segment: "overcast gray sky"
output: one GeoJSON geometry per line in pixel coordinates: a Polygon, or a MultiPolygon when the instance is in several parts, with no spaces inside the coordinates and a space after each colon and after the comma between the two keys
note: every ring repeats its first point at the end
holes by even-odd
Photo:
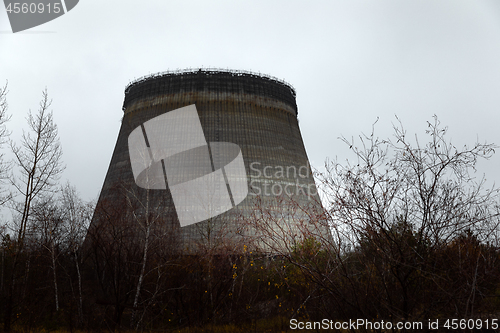
{"type": "MultiPolygon", "coordinates": [[[[300,125],[307,152],[313,166],[320,167],[327,157],[343,160],[352,156],[338,138],[342,135],[349,137],[370,132],[372,123],[379,117],[376,133],[383,138],[391,135],[391,125],[396,114],[410,131],[423,136],[427,121],[435,114],[449,129],[450,136],[456,144],[474,143],[476,139],[500,144],[500,32],[500,2],[495,0],[444,1],[432,0],[301,1],[281,0],[250,1],[80,0],[79,4],[65,15],[46,24],[15,34],[11,32],[5,8],[0,6],[0,85],[9,82],[8,102],[13,116],[9,126],[16,141],[26,126],[25,117],[29,108],[36,112],[43,88],[47,87],[58,126],[67,167],[63,178],[75,185],[85,199],[95,199],[103,183],[119,131],[125,86],[132,80],[150,73],[186,68],[209,67],[250,70],[264,73],[286,80],[296,88],[300,125]]],[[[496,156],[480,169],[499,183],[500,156],[496,156]]]]}

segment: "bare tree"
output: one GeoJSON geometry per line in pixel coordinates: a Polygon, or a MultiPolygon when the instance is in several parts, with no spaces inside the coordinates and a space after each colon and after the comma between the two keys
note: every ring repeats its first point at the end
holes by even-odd
{"type": "Polygon", "coordinates": [[[70,283],[73,297],[78,300],[78,317],[81,323],[83,321],[82,276],[81,278],[78,250],[83,241],[86,229],[89,223],[93,209],[92,205],[87,204],[80,199],[75,189],[67,182],[59,191],[57,196],[52,195],[39,198],[32,206],[32,214],[28,228],[30,237],[42,254],[48,257],[49,267],[52,272],[52,284],[54,288],[54,303],[56,312],[60,310],[59,283],[60,278],[58,272],[62,268],[70,279],[73,274],[68,273],[68,269],[75,269],[77,274],[77,293],[74,292],[73,283],[70,283]],[[75,266],[73,267],[67,264],[61,264],[60,257],[64,257],[73,259],[75,266]]]}
{"type": "Polygon", "coordinates": [[[82,277],[80,265],[79,249],[82,247],[86,232],[89,226],[92,215],[95,209],[95,204],[92,202],[84,202],[79,196],[75,187],[71,186],[68,181],[61,189],[60,194],[60,204],[62,209],[65,229],[65,251],[69,253],[73,258],[77,275],[78,297],[78,315],[81,324],[84,320],[83,315],[83,302],[82,281],[82,277]]]}
{"type": "Polygon", "coordinates": [[[429,122],[426,134],[430,136],[426,146],[421,146],[417,137],[413,143],[400,123],[394,127],[394,140],[380,140],[373,135],[361,137],[362,148],[357,148],[353,142],[343,139],[351,148],[357,157],[357,164],[343,166],[336,162],[327,166],[327,173],[321,177],[322,183],[328,192],[327,201],[333,218],[348,221],[353,229],[365,227],[369,225],[381,230],[387,229],[402,220],[412,224],[416,231],[419,243],[425,240],[437,245],[449,243],[450,239],[469,229],[482,232],[485,241],[491,236],[499,224],[490,224],[496,221],[499,195],[498,189],[486,189],[484,178],[476,180],[474,173],[478,159],[489,159],[494,152],[496,145],[475,143],[472,147],[465,146],[460,150],[446,139],[447,128],[442,128],[436,116],[433,123],[429,122]]]}
{"type": "Polygon", "coordinates": [[[57,126],[53,119],[53,113],[49,109],[51,102],[48,98],[47,90],[42,91],[42,98],[37,115],[29,112],[27,119],[29,130],[23,132],[20,146],[16,145],[13,141],[10,141],[10,145],[15,157],[14,163],[19,169],[19,175],[16,177],[12,176],[12,183],[20,199],[15,206],[21,217],[17,230],[17,246],[22,249],[24,239],[29,218],[32,203],[42,194],[50,192],[54,190],[61,175],[64,169],[62,161],[62,149],[59,140],[57,126]]]}
{"type": "MultiPolygon", "coordinates": [[[[1,149],[6,142],[10,134],[5,124],[10,120],[11,116],[7,114],[8,109],[8,105],[6,97],[8,92],[7,89],[7,82],[4,87],[0,87],[0,147],[1,149]]],[[[2,183],[8,180],[8,175],[10,168],[10,163],[6,162],[4,153],[0,153],[0,182],[2,183]]],[[[5,190],[0,190],[0,206],[6,203],[11,197],[9,193],[5,190]]]]}
{"type": "MultiPolygon", "coordinates": [[[[337,162],[327,165],[327,172],[320,177],[326,193],[326,199],[335,237],[330,249],[336,249],[331,273],[325,281],[344,281],[343,286],[353,286],[340,291],[331,282],[328,289],[358,310],[358,315],[398,318],[415,318],[428,316],[440,306],[453,303],[463,294],[470,294],[473,290],[463,291],[476,283],[477,279],[473,278],[458,290],[449,290],[454,275],[449,273],[455,269],[444,262],[436,263],[437,258],[470,231],[477,240],[485,244],[493,242],[499,226],[499,189],[485,187],[484,178],[476,179],[474,172],[478,159],[488,159],[494,153],[495,145],[476,143],[470,147],[457,148],[446,138],[447,128],[442,128],[436,116],[427,126],[428,141],[422,146],[417,137],[412,140],[399,121],[394,127],[394,139],[379,139],[372,134],[360,137],[361,146],[347,139],[342,139],[355,152],[355,163],[343,165],[337,162]],[[344,292],[350,288],[350,296],[344,292]],[[447,275],[451,281],[442,277],[447,275]]],[[[467,315],[467,304],[454,310],[456,314],[467,315]]]]}
{"type": "Polygon", "coordinates": [[[142,196],[132,189],[124,189],[124,191],[128,207],[131,211],[132,222],[133,228],[137,230],[137,234],[144,237],[138,241],[141,247],[140,271],[137,280],[132,307],[131,325],[137,330],[141,322],[141,318],[137,319],[137,312],[141,293],[145,279],[149,272],[147,270],[148,264],[154,251],[155,239],[158,235],[158,231],[162,229],[160,225],[162,221],[162,214],[163,210],[159,202],[152,199],[152,192],[148,189],[141,191],[142,196]]]}
{"type": "MultiPolygon", "coordinates": [[[[0,149],[4,146],[10,133],[7,131],[6,122],[10,119],[10,115],[7,114],[8,109],[8,105],[6,97],[7,95],[7,82],[4,87],[0,87],[0,149]]],[[[1,250],[2,251],[1,258],[0,292],[0,296],[3,295],[4,289],[5,265],[5,255],[6,247],[3,242],[7,240],[7,234],[4,226],[0,226],[0,236],[2,241],[1,250]]],[[[10,164],[6,162],[3,151],[0,155],[0,184],[3,184],[8,178],[8,173],[10,169],[10,164]]],[[[3,206],[11,197],[7,190],[2,187],[0,190],[0,206],[3,206]]]]}
{"type": "Polygon", "coordinates": [[[66,236],[65,231],[64,221],[62,212],[56,201],[51,197],[44,200],[38,200],[32,207],[33,215],[32,219],[33,222],[30,227],[30,234],[32,234],[32,238],[36,239],[39,246],[48,253],[50,260],[50,268],[52,272],[52,281],[54,288],[54,302],[56,312],[60,310],[59,299],[58,276],[57,276],[59,257],[63,252],[61,250],[61,246],[66,236]]]}
{"type": "Polygon", "coordinates": [[[9,141],[14,157],[14,165],[18,167],[17,175],[11,175],[11,183],[14,189],[14,197],[13,208],[20,215],[14,231],[16,239],[11,281],[5,309],[4,324],[4,330],[10,333],[13,305],[14,287],[16,279],[16,269],[19,262],[19,256],[23,250],[28,225],[31,214],[32,205],[39,197],[56,189],[57,182],[64,169],[61,159],[62,155],[62,150],[59,140],[57,126],[54,122],[52,112],[48,110],[51,104],[46,90],[44,90],[37,114],[29,112],[27,117],[28,131],[23,131],[21,143],[18,147],[13,141],[9,141]]]}
{"type": "MultiPolygon", "coordinates": [[[[109,324],[113,325],[112,329],[118,328],[121,324],[123,313],[126,308],[131,306],[131,300],[137,285],[138,268],[137,262],[141,262],[140,245],[136,244],[137,236],[137,229],[131,222],[131,215],[128,209],[124,209],[127,205],[126,198],[122,195],[113,200],[100,200],[95,210],[93,219],[100,222],[91,224],[85,241],[84,248],[92,265],[96,280],[100,288],[96,292],[96,303],[108,306],[112,306],[114,310],[109,324]]],[[[121,189],[113,189],[121,194],[121,189]]]]}

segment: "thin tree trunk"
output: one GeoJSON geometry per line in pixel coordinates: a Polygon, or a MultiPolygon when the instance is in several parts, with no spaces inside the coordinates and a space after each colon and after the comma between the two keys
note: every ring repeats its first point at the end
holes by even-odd
{"type": "Polygon", "coordinates": [[[83,309],[82,290],[82,282],[80,270],[78,260],[78,256],[76,252],[77,251],[74,252],[76,268],[77,272],[78,279],[79,299],[78,310],[80,323],[83,323],[83,309]]]}
{"type": "Polygon", "coordinates": [[[52,262],[53,276],[54,287],[55,299],[55,304],[56,312],[60,311],[59,310],[58,290],[57,278],[56,269],[56,262],[55,249],[54,242],[52,242],[51,249],[52,262]]]}
{"type": "Polygon", "coordinates": [[[133,305],[133,311],[131,320],[131,324],[134,325],[135,323],[135,319],[139,297],[142,286],[146,266],[148,251],[149,243],[149,239],[151,226],[149,224],[146,229],[146,235],[145,239],[143,257],[142,262],[141,273],[140,273],[133,305]]]}

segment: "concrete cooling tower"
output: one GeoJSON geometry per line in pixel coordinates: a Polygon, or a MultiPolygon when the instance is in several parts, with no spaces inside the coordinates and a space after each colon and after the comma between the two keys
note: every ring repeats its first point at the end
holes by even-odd
{"type": "MultiPolygon", "coordinates": [[[[266,237],[278,239],[285,245],[304,236],[304,226],[313,225],[322,211],[298,124],[298,113],[294,88],[285,82],[268,76],[241,71],[199,69],[155,74],[135,81],[126,87],[123,108],[124,114],[118,138],[88,234],[111,235],[122,229],[130,230],[128,235],[138,243],[153,235],[163,239],[173,248],[183,251],[195,251],[204,246],[243,246],[252,242],[273,251],[266,237]]],[[[323,228],[323,236],[329,233],[323,228]]]]}

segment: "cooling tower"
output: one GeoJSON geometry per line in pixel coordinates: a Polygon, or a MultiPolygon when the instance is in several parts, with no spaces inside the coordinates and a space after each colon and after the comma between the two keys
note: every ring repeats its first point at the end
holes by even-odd
{"type": "Polygon", "coordinates": [[[153,233],[158,237],[163,237],[173,248],[196,252],[200,246],[223,244],[233,246],[242,246],[254,241],[269,249],[270,243],[264,238],[277,236],[284,243],[294,242],[304,234],[301,228],[314,223],[321,209],[298,124],[298,113],[294,88],[285,82],[268,76],[241,71],[199,69],[155,74],[135,81],[126,87],[123,108],[124,114],[118,138],[90,228],[88,233],[112,234],[121,228],[129,228],[134,242],[140,242],[153,233]]]}

